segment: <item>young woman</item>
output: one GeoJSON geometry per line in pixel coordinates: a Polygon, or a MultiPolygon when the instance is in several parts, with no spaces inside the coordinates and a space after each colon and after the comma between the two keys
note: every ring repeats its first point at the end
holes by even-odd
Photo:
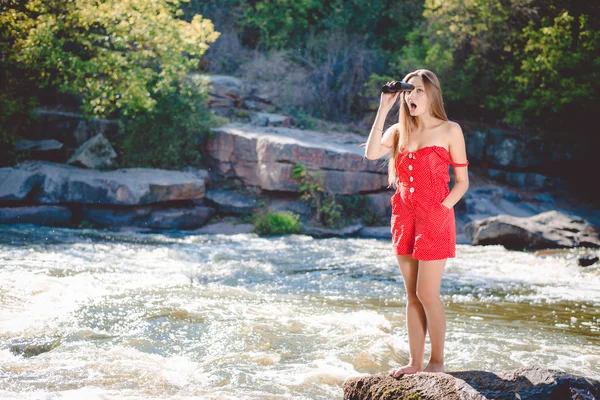
{"type": "Polygon", "coordinates": [[[445,314],[440,297],[440,283],[447,258],[455,258],[455,223],[453,207],[467,191],[469,185],[465,144],[462,128],[456,123],[448,120],[444,109],[441,89],[437,76],[429,70],[421,69],[408,74],[402,81],[412,84],[415,88],[410,91],[381,94],[380,106],[366,145],[365,155],[367,159],[376,160],[389,154],[389,184],[397,189],[391,199],[392,207],[391,229],[393,247],[402,276],[407,294],[406,319],[410,353],[410,359],[407,365],[391,371],[389,375],[396,377],[421,371],[432,372],[444,372],[443,364],[446,323],[445,314]],[[385,118],[399,96],[400,100],[399,122],[383,132],[385,118]],[[428,331],[431,345],[431,354],[427,365],[423,370],[425,339],[428,331]],[[455,184],[449,191],[449,164],[454,166],[455,184]]]}

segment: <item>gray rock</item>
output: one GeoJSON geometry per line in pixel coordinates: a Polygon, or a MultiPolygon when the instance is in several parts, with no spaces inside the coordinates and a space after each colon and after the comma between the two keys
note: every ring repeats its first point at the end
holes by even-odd
{"type": "Polygon", "coordinates": [[[204,75],[210,79],[208,106],[212,108],[221,107],[233,107],[239,102],[242,96],[242,92],[245,90],[243,81],[233,76],[219,75],[204,75]]]}
{"type": "Polygon", "coordinates": [[[303,233],[309,235],[316,237],[335,237],[354,236],[358,234],[364,226],[363,224],[355,224],[339,229],[333,229],[323,228],[307,225],[303,226],[303,233]]]}
{"type": "Polygon", "coordinates": [[[68,161],[68,164],[94,169],[101,169],[108,168],[112,166],[117,155],[110,143],[103,134],[98,134],[82,144],[68,161]]]}
{"type": "Polygon", "coordinates": [[[530,190],[550,189],[562,186],[566,186],[566,182],[560,179],[547,176],[539,173],[519,172],[511,172],[494,169],[489,169],[488,172],[490,177],[502,183],[506,183],[513,186],[530,190]]]}
{"type": "Polygon", "coordinates": [[[119,207],[93,206],[82,206],[80,213],[82,220],[98,228],[110,228],[126,226],[130,226],[155,230],[165,230],[180,229],[185,230],[192,229],[196,229],[204,225],[215,213],[214,209],[200,206],[196,207],[165,208],[158,208],[149,206],[135,207],[119,207]]]}
{"type": "Polygon", "coordinates": [[[15,150],[19,152],[26,151],[35,151],[39,152],[59,150],[64,147],[62,143],[54,139],[34,140],[21,139],[16,141],[15,146],[15,150]]]}
{"type": "Polygon", "coordinates": [[[475,220],[465,225],[464,230],[465,235],[471,240],[473,245],[483,245],[500,244],[509,249],[518,250],[524,250],[553,248],[590,247],[600,247],[600,239],[591,225],[581,218],[567,215],[554,210],[545,212],[529,218],[524,218],[502,215],[482,220],[475,220]]]}
{"type": "Polygon", "coordinates": [[[466,132],[466,148],[469,160],[472,161],[482,161],[486,154],[486,150],[487,132],[483,132],[475,130],[474,131],[466,132]]]}
{"type": "Polygon", "coordinates": [[[288,211],[303,217],[311,217],[311,209],[308,201],[299,199],[292,199],[274,198],[269,202],[271,203],[267,206],[267,210],[273,212],[284,212],[288,211]]]}
{"type": "Polygon", "coordinates": [[[389,225],[384,226],[373,226],[363,227],[358,233],[358,237],[367,238],[387,239],[391,239],[392,237],[391,233],[391,229],[389,225]]]}
{"type": "Polygon", "coordinates": [[[298,182],[292,178],[292,169],[294,164],[304,164],[308,171],[321,173],[324,187],[334,193],[343,194],[354,194],[364,192],[374,192],[387,188],[387,172],[382,160],[375,161],[364,159],[364,150],[359,146],[366,139],[356,134],[325,133],[287,128],[263,128],[247,124],[230,124],[224,127],[216,128],[213,135],[206,141],[205,152],[208,160],[220,175],[240,179],[245,185],[259,187],[264,190],[298,192],[298,182]]]}
{"type": "Polygon", "coordinates": [[[291,123],[289,117],[284,115],[262,112],[256,112],[252,114],[251,121],[252,125],[263,126],[279,126],[290,127],[291,123]]]}
{"type": "Polygon", "coordinates": [[[37,197],[37,202],[43,204],[74,203],[116,205],[139,205],[179,200],[191,200],[203,198],[205,191],[204,180],[199,178],[197,174],[175,171],[141,168],[123,169],[105,172],[78,168],[60,164],[36,162],[17,166],[28,170],[35,167],[44,178],[37,197]]]}
{"type": "Polygon", "coordinates": [[[61,343],[59,338],[43,338],[36,338],[28,339],[14,343],[10,345],[10,350],[13,354],[22,356],[26,358],[33,357],[52,350],[58,347],[61,343]]]}
{"type": "Polygon", "coordinates": [[[228,214],[238,214],[242,215],[251,213],[258,205],[255,199],[241,194],[226,190],[208,190],[205,195],[205,199],[208,204],[216,207],[219,213],[228,214]]]}
{"type": "Polygon", "coordinates": [[[253,231],[253,224],[233,224],[229,222],[219,222],[212,224],[208,224],[200,228],[190,232],[196,234],[223,234],[227,235],[242,234],[247,234],[253,231]]]}
{"type": "Polygon", "coordinates": [[[44,175],[41,173],[39,165],[27,164],[23,164],[15,167],[10,167],[0,168],[0,202],[19,202],[25,200],[29,195],[34,195],[44,181],[44,175]]]}
{"type": "Polygon", "coordinates": [[[464,371],[444,373],[425,373],[405,375],[397,379],[385,374],[349,378],[343,383],[344,400],[395,400],[400,399],[443,400],[510,400],[519,399],[523,400],[556,399],[591,400],[600,399],[600,382],[593,379],[533,366],[509,371],[495,373],[484,371],[464,371]]]}
{"type": "Polygon", "coordinates": [[[599,256],[590,255],[586,255],[578,258],[578,262],[580,266],[585,267],[590,266],[594,264],[600,260],[599,256]]]}
{"type": "Polygon", "coordinates": [[[100,133],[107,135],[115,134],[119,128],[117,120],[95,119],[88,120],[82,114],[51,110],[37,109],[35,111],[38,117],[27,133],[27,138],[35,140],[54,139],[60,141],[68,148],[73,150],[81,145],[92,137],[100,133]]]}
{"type": "Polygon", "coordinates": [[[380,218],[377,218],[382,221],[389,221],[391,218],[392,209],[391,204],[391,199],[395,191],[386,191],[386,192],[367,194],[363,195],[365,204],[369,211],[373,213],[380,218]]]}
{"type": "Polygon", "coordinates": [[[31,224],[49,226],[69,226],[72,221],[72,212],[68,207],[62,206],[32,206],[30,207],[20,207],[0,208],[0,224],[31,224]]]}

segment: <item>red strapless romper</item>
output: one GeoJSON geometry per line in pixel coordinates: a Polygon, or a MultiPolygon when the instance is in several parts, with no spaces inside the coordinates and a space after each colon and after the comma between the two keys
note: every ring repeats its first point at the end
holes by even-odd
{"type": "Polygon", "coordinates": [[[456,167],[467,166],[468,162],[461,164],[452,162],[449,151],[439,146],[426,146],[414,152],[403,151],[399,153],[395,163],[396,172],[398,177],[398,187],[391,199],[392,206],[391,229],[393,247],[396,255],[410,255],[419,260],[435,260],[455,257],[456,236],[454,210],[440,204],[449,194],[448,184],[450,180],[448,169],[449,164],[456,167]]]}

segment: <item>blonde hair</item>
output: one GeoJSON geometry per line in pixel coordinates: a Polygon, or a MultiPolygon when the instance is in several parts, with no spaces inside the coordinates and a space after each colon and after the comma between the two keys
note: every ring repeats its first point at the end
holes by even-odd
{"type": "MultiPolygon", "coordinates": [[[[393,147],[388,162],[388,181],[390,187],[397,187],[397,178],[395,166],[397,158],[400,152],[400,148],[406,149],[412,132],[418,127],[418,121],[417,117],[411,116],[409,108],[405,98],[405,91],[399,95],[400,101],[399,120],[397,128],[393,131],[393,147]]],[[[441,86],[437,77],[433,72],[425,69],[420,69],[406,75],[402,81],[406,82],[414,76],[418,76],[422,78],[427,95],[429,99],[430,108],[430,112],[433,117],[446,121],[448,120],[444,107],[443,102],[441,86]]]]}

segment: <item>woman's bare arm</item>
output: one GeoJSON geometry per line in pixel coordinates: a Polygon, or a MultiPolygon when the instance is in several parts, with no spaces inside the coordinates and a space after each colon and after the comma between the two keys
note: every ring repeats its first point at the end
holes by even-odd
{"type": "Polygon", "coordinates": [[[398,97],[400,92],[395,93],[381,93],[380,105],[378,112],[366,143],[365,156],[367,159],[376,160],[388,154],[391,150],[393,146],[393,133],[395,129],[395,125],[387,129],[385,133],[383,131],[385,120],[390,110],[398,97]]]}

